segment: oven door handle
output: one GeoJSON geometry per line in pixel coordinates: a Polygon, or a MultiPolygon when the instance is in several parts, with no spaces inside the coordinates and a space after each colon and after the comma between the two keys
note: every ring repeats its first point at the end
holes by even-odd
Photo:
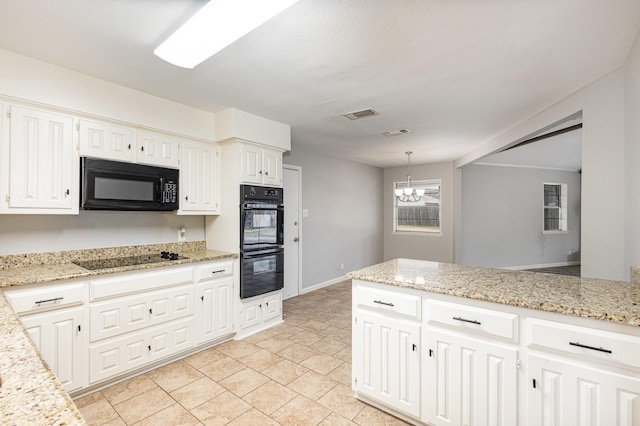
{"type": "Polygon", "coordinates": [[[283,254],[285,252],[282,250],[270,250],[268,251],[261,251],[249,253],[244,253],[243,256],[244,259],[252,259],[275,255],[283,254]]]}
{"type": "Polygon", "coordinates": [[[249,203],[243,203],[241,208],[245,211],[252,210],[283,210],[284,208],[284,204],[269,204],[249,203]]]}

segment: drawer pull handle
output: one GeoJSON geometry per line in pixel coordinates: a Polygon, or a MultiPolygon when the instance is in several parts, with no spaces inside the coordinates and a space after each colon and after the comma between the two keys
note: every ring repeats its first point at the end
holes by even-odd
{"type": "Polygon", "coordinates": [[[581,344],[577,342],[569,342],[570,345],[573,346],[579,347],[592,350],[603,352],[611,354],[612,352],[611,350],[605,349],[601,347],[600,348],[586,345],[581,344]]]}
{"type": "Polygon", "coordinates": [[[481,325],[481,322],[475,320],[471,320],[460,317],[454,317],[451,319],[458,321],[470,323],[478,325],[481,325]]]}
{"type": "Polygon", "coordinates": [[[220,273],[226,271],[223,269],[221,270],[212,271],[212,274],[220,273]]]}
{"type": "Polygon", "coordinates": [[[64,299],[64,297],[59,297],[55,298],[49,299],[37,301],[36,300],[35,304],[39,304],[38,305],[43,303],[54,302],[59,301],[64,299]]]}
{"type": "Polygon", "coordinates": [[[374,304],[375,303],[387,306],[394,307],[394,305],[393,303],[385,302],[377,300],[374,300],[374,304]]]}

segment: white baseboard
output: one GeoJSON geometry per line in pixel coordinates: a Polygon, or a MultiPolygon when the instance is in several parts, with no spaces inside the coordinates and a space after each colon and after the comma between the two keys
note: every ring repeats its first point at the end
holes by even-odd
{"type": "Polygon", "coordinates": [[[525,265],[521,266],[516,266],[500,267],[500,269],[515,270],[535,269],[544,268],[560,267],[567,266],[574,266],[582,264],[580,261],[570,261],[568,262],[563,262],[544,264],[525,265]]]}
{"type": "Polygon", "coordinates": [[[302,288],[300,292],[301,295],[304,294],[326,287],[342,282],[347,280],[346,276],[342,276],[308,287],[302,288]]]}

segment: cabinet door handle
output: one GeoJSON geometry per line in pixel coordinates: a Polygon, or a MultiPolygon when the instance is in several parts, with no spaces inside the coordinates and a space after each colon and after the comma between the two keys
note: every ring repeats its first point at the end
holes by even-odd
{"type": "Polygon", "coordinates": [[[141,146],[141,151],[144,152],[144,146],[141,146]]]}
{"type": "Polygon", "coordinates": [[[152,308],[149,309],[149,313],[151,316],[152,312],[152,308]]]}
{"type": "Polygon", "coordinates": [[[67,196],[71,195],[70,194],[70,190],[68,189],[66,189],[65,194],[67,196]]]}
{"type": "Polygon", "coordinates": [[[268,176],[268,170],[267,172],[266,170],[264,174],[268,176]]]}
{"type": "Polygon", "coordinates": [[[43,303],[54,302],[59,301],[65,299],[62,297],[59,297],[55,298],[49,299],[37,301],[34,303],[38,305],[43,303]]]}
{"type": "Polygon", "coordinates": [[[569,345],[583,348],[602,352],[611,354],[612,350],[605,349],[601,347],[597,347],[586,345],[581,344],[577,342],[569,342],[569,345]]]}
{"type": "Polygon", "coordinates": [[[433,355],[433,350],[431,349],[429,349],[429,357],[432,357],[433,355]]]}
{"type": "Polygon", "coordinates": [[[533,378],[532,383],[534,389],[538,387],[537,386],[536,379],[534,379],[533,378]]]}
{"type": "Polygon", "coordinates": [[[77,329],[79,333],[81,330],[81,325],[78,325],[77,329]]]}
{"type": "Polygon", "coordinates": [[[188,196],[185,196],[185,201],[188,201],[188,196]]]}
{"type": "Polygon", "coordinates": [[[131,144],[128,144],[128,150],[131,150],[131,144]]]}
{"type": "Polygon", "coordinates": [[[151,347],[152,346],[148,345],[148,350],[151,351],[151,347]]]}
{"type": "Polygon", "coordinates": [[[204,296],[205,295],[201,296],[201,300],[204,301],[204,296]]]}
{"type": "Polygon", "coordinates": [[[412,345],[412,350],[415,351],[417,350],[417,345],[415,344],[412,345]]]}
{"type": "Polygon", "coordinates": [[[387,306],[394,307],[394,305],[393,303],[385,302],[377,300],[374,300],[374,303],[383,305],[387,306]]]}
{"type": "Polygon", "coordinates": [[[454,317],[451,319],[458,321],[470,323],[478,325],[481,325],[481,322],[475,320],[471,320],[460,317],[454,317]]]}

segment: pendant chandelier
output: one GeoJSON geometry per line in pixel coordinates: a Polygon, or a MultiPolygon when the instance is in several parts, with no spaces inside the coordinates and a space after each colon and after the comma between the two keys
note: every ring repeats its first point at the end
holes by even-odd
{"type": "Polygon", "coordinates": [[[408,163],[407,182],[404,188],[395,188],[395,194],[399,202],[416,202],[420,201],[425,192],[425,189],[416,189],[411,186],[411,169],[410,156],[412,153],[412,151],[408,151],[404,153],[408,156],[408,163]]]}

